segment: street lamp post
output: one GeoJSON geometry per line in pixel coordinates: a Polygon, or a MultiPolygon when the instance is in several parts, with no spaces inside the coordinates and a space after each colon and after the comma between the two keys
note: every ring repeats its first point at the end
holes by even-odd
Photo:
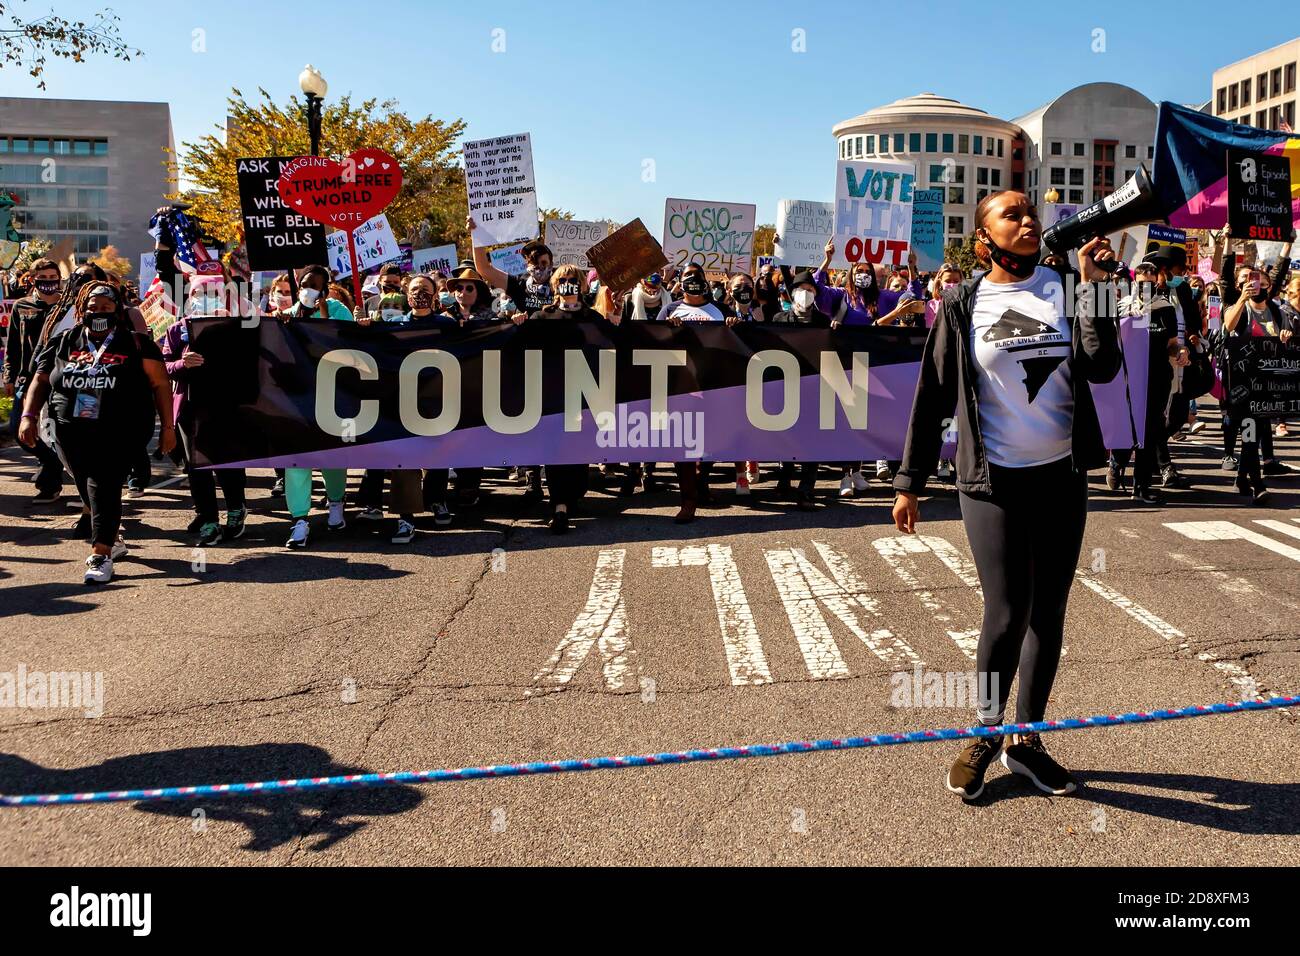
{"type": "Polygon", "coordinates": [[[328,85],[318,70],[308,64],[300,74],[299,79],[300,88],[307,98],[307,122],[311,145],[311,156],[318,156],[320,147],[322,104],[328,89],[328,85]]]}

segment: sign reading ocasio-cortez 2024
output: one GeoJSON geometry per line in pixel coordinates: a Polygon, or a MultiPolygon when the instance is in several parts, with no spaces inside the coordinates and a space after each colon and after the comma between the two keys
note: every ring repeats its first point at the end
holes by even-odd
{"type": "Polygon", "coordinates": [[[860,261],[898,265],[906,262],[911,237],[913,192],[915,183],[914,164],[889,161],[841,161],[837,161],[836,176],[834,238],[836,247],[831,266],[843,268],[860,261]]]}
{"type": "Polygon", "coordinates": [[[1227,219],[1233,238],[1285,242],[1289,240],[1292,223],[1290,160],[1284,156],[1249,151],[1231,147],[1227,151],[1227,219]]]}
{"type": "Polygon", "coordinates": [[[250,268],[256,271],[282,271],[327,262],[325,231],[323,226],[285,204],[277,189],[277,182],[284,168],[293,161],[293,157],[261,157],[237,159],[237,175],[242,221],[250,268]]]}

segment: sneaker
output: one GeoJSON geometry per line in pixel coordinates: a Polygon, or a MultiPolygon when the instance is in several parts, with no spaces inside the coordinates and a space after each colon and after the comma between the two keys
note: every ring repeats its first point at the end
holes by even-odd
{"type": "Polygon", "coordinates": [[[797,499],[797,506],[798,510],[806,512],[812,512],[816,510],[816,506],[813,494],[810,492],[799,491],[797,499]]]}
{"type": "Polygon", "coordinates": [[[1191,435],[1195,435],[1205,429],[1206,425],[1204,421],[1197,420],[1190,425],[1188,432],[1191,435]]]}
{"type": "Polygon", "coordinates": [[[309,535],[309,526],[308,521],[304,518],[300,518],[293,522],[290,535],[286,543],[286,548],[293,549],[303,549],[307,546],[309,535]]]}
{"type": "Polygon", "coordinates": [[[128,547],[120,534],[113,544],[109,556],[111,560],[119,560],[126,557],[128,553],[128,547]]]}
{"type": "Polygon", "coordinates": [[[206,522],[202,516],[197,516],[190,521],[186,528],[187,533],[196,534],[199,532],[206,522]]]}
{"type": "Polygon", "coordinates": [[[445,527],[451,524],[452,518],[452,514],[445,503],[438,503],[433,507],[435,525],[441,527],[445,527]]]}
{"type": "Polygon", "coordinates": [[[362,509],[358,516],[358,520],[370,522],[375,521],[379,521],[383,519],[383,510],[377,507],[368,507],[362,509]]]}
{"type": "Polygon", "coordinates": [[[893,476],[888,461],[882,459],[876,461],[876,479],[883,481],[887,481],[891,480],[893,476]]]}
{"type": "Polygon", "coordinates": [[[1135,489],[1132,496],[1134,501],[1139,501],[1145,504],[1152,505],[1157,505],[1162,504],[1164,500],[1161,494],[1158,490],[1151,488],[1146,488],[1141,490],[1135,489]]]}
{"type": "Polygon", "coordinates": [[[567,511],[563,511],[557,510],[550,519],[549,526],[552,533],[557,535],[566,533],[569,529],[569,521],[567,511]]]}
{"type": "Polygon", "coordinates": [[[1274,437],[1289,437],[1289,431],[1285,422],[1277,424],[1274,428],[1274,437]]]}
{"type": "Polygon", "coordinates": [[[30,499],[30,504],[36,506],[50,505],[58,502],[61,497],[61,490],[55,490],[46,492],[38,491],[36,495],[30,499]]]}
{"type": "Polygon", "coordinates": [[[752,462],[747,465],[746,473],[746,477],[751,485],[760,481],[760,467],[758,462],[752,462]]]}
{"type": "Polygon", "coordinates": [[[854,496],[854,484],[851,478],[846,475],[840,480],[839,487],[839,497],[844,498],[850,498],[854,496]]]}
{"type": "Polygon", "coordinates": [[[138,498],[142,497],[144,493],[144,489],[137,480],[131,479],[127,482],[126,489],[126,495],[130,498],[138,498]]]}
{"type": "Polygon", "coordinates": [[[965,746],[949,769],[945,782],[948,790],[959,795],[966,800],[974,800],[982,794],[984,787],[984,778],[988,767],[997,757],[1003,742],[1002,736],[972,738],[965,746]]]}
{"type": "Polygon", "coordinates": [[[226,523],[223,533],[224,540],[235,540],[241,537],[245,533],[246,509],[228,510],[226,516],[226,523]]]}
{"type": "Polygon", "coordinates": [[[89,584],[107,583],[111,580],[113,573],[113,560],[109,556],[98,554],[93,554],[85,560],[86,570],[84,576],[84,583],[89,584]]]}
{"type": "Polygon", "coordinates": [[[396,533],[391,537],[391,543],[397,545],[403,545],[411,543],[415,535],[415,529],[412,523],[404,519],[399,519],[397,525],[396,533]]]}
{"type": "Polygon", "coordinates": [[[1261,469],[1262,474],[1273,476],[1286,475],[1292,474],[1297,470],[1278,459],[1274,458],[1262,464],[1261,469]]]}
{"type": "Polygon", "coordinates": [[[1050,757],[1043,746],[1039,733],[1012,736],[1012,741],[1003,752],[1001,759],[1004,766],[1012,772],[1028,778],[1039,790],[1054,795],[1063,795],[1073,792],[1077,787],[1070,774],[1050,757]]]}
{"type": "Polygon", "coordinates": [[[1106,484],[1108,489],[1112,491],[1116,491],[1120,489],[1122,483],[1123,469],[1116,463],[1112,462],[1108,467],[1106,478],[1106,484]]]}
{"type": "Polygon", "coordinates": [[[1172,442],[1180,442],[1185,441],[1188,434],[1180,430],[1169,436],[1168,440],[1172,442]]]}
{"type": "Polygon", "coordinates": [[[285,492],[285,480],[282,478],[277,478],[272,487],[271,494],[274,496],[284,496],[285,492]]]}
{"type": "Polygon", "coordinates": [[[1230,455],[1225,455],[1221,462],[1221,470],[1228,472],[1236,472],[1239,464],[1237,457],[1230,455]]]}
{"type": "Polygon", "coordinates": [[[696,516],[696,506],[693,504],[682,504],[678,512],[673,519],[675,524],[687,524],[693,522],[696,516]]]}
{"type": "Polygon", "coordinates": [[[346,523],[344,509],[344,501],[328,502],[328,513],[327,530],[332,531],[340,531],[346,528],[346,523]]]}
{"type": "Polygon", "coordinates": [[[750,485],[747,476],[742,475],[737,477],[735,491],[737,496],[746,496],[750,495],[750,485]]]}
{"type": "Polygon", "coordinates": [[[1263,486],[1257,486],[1254,491],[1252,498],[1254,504],[1261,505],[1267,502],[1269,498],[1269,492],[1263,486]]]}
{"type": "Polygon", "coordinates": [[[1190,487],[1190,482],[1173,467],[1165,467],[1161,472],[1162,486],[1166,488],[1179,489],[1186,489],[1190,487]]]}
{"type": "Polygon", "coordinates": [[[862,470],[853,471],[849,476],[852,482],[854,493],[863,493],[867,491],[869,487],[868,481],[861,471],[862,470]]]}
{"type": "Polygon", "coordinates": [[[952,472],[951,462],[947,459],[941,459],[938,465],[937,474],[938,479],[945,481],[950,479],[952,472]]]}
{"type": "Polygon", "coordinates": [[[217,522],[213,521],[204,524],[200,529],[197,541],[197,545],[201,547],[212,546],[220,543],[223,539],[221,528],[217,522]]]}

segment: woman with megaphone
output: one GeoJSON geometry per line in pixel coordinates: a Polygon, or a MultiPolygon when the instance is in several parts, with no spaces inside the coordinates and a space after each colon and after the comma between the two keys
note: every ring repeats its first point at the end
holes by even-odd
{"type": "MultiPolygon", "coordinates": [[[[1020,676],[1016,722],[1042,721],[1061,654],[1067,602],[1082,542],[1087,510],[1087,470],[1103,467],[1108,457],[1088,384],[1111,382],[1122,364],[1114,316],[1094,314],[1094,304],[1108,301],[1096,284],[1105,281],[1114,255],[1105,238],[1090,239],[1078,252],[1082,284],[1070,310],[1059,273],[1039,264],[1042,232],[1035,207],[1021,191],[999,191],[980,201],[975,214],[976,255],[988,271],[944,292],[925,348],[901,465],[895,478],[894,520],[900,532],[915,534],[919,497],[937,464],[944,435],[957,408],[956,480],[962,516],[983,590],[984,615],[977,653],[980,692],[979,721],[983,726],[1000,726],[1013,677],[1020,676]]],[[[1001,751],[1004,765],[1047,793],[1064,794],[1076,789],[1071,775],[1048,755],[1037,734],[1015,735],[1004,750],[1002,736],[972,738],[949,770],[946,787],[969,801],[983,793],[985,771],[1001,751]]]]}

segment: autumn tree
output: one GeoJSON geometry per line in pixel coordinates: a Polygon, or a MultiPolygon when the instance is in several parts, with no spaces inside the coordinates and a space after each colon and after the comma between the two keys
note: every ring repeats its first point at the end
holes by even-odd
{"type": "Polygon", "coordinates": [[[24,70],[37,81],[37,89],[46,90],[44,74],[48,57],[68,59],[79,64],[95,54],[129,62],[133,56],[143,56],[141,51],[127,45],[122,39],[117,24],[120,18],[110,9],[101,10],[91,21],[70,21],[52,13],[36,19],[26,19],[17,14],[13,3],[0,2],[0,68],[8,66],[24,70]]]}
{"type": "MultiPolygon", "coordinates": [[[[466,188],[457,140],[466,126],[460,118],[447,123],[428,116],[413,119],[400,111],[395,100],[353,102],[349,95],[325,104],[322,118],[321,155],[339,159],[365,146],[384,150],[396,158],[403,172],[403,186],[397,198],[384,210],[395,234],[401,239],[416,239],[421,246],[453,242],[465,247],[466,188]]],[[[189,214],[198,218],[214,238],[232,245],[242,239],[236,161],[244,157],[309,155],[311,149],[303,101],[295,94],[284,106],[273,101],[269,93],[259,88],[260,101],[250,102],[235,88],[228,100],[227,124],[193,142],[184,142],[174,159],[174,173],[195,187],[183,196],[192,205],[189,214]]]]}
{"type": "Polygon", "coordinates": [[[949,243],[945,249],[945,261],[958,267],[966,277],[970,277],[975,269],[984,267],[976,257],[974,232],[972,232],[960,242],[949,243]]]}
{"type": "Polygon", "coordinates": [[[127,278],[133,269],[130,261],[121,255],[115,245],[110,244],[105,247],[95,256],[88,261],[97,265],[106,272],[114,275],[121,279],[127,278]]]}
{"type": "Polygon", "coordinates": [[[755,227],[753,238],[753,256],[769,256],[774,255],[774,246],[775,224],[762,224],[755,227]]]}

